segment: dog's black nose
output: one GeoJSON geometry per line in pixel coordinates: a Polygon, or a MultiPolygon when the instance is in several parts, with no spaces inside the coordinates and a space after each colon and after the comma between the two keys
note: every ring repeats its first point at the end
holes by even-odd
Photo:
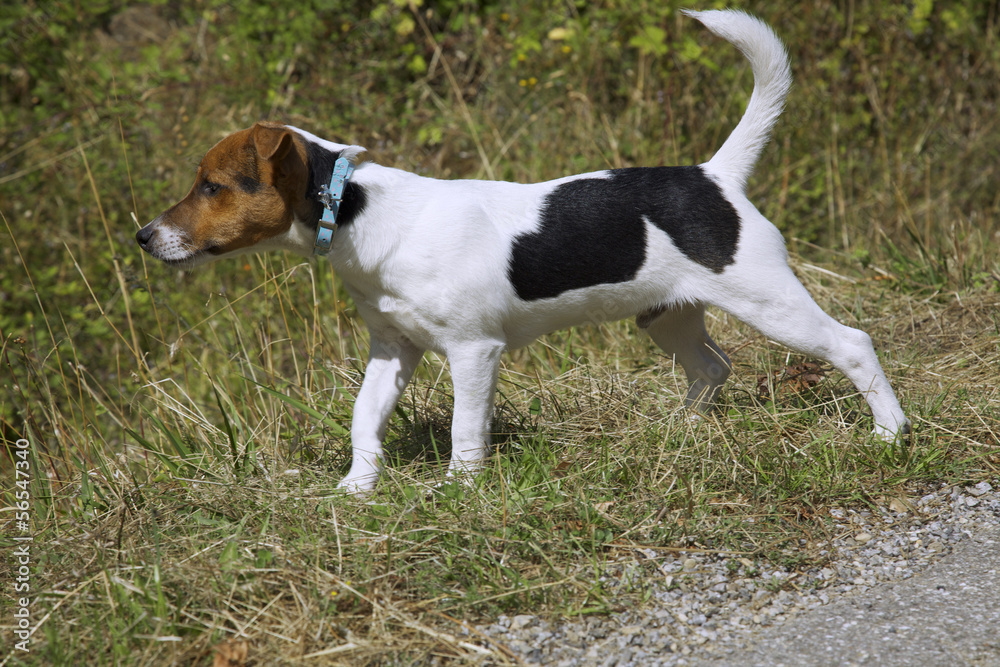
{"type": "Polygon", "coordinates": [[[137,242],[141,248],[148,251],[148,245],[154,236],[156,232],[152,225],[147,225],[138,231],[135,237],[137,242]]]}

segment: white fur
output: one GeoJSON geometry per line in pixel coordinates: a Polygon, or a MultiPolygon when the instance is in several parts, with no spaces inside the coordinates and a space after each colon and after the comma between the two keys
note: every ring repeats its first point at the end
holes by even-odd
{"type": "MultiPolygon", "coordinates": [[[[377,481],[387,421],[426,349],[447,355],[454,383],[453,455],[449,473],[475,471],[489,450],[493,401],[502,351],[525,345],[544,333],[578,324],[620,319],[645,312],[659,313],[647,325],[653,340],[683,366],[690,382],[686,403],[699,411],[710,407],[730,371],[729,359],[704,331],[704,305],[715,305],[792,348],[827,361],[845,373],[865,396],[873,412],[878,435],[891,440],[909,427],[865,333],[838,324],[820,309],[788,268],[782,236],[744,196],[745,182],[780,113],[791,81],[784,47],[767,25],[739,11],[689,13],[745,52],[753,68],[756,85],[745,115],[718,153],[702,167],[740,215],[740,236],[733,263],[716,273],[684,256],[667,235],[647,221],[646,259],[633,280],[565,291],[556,297],[525,301],[517,296],[507,274],[514,239],[539,228],[544,199],[560,185],[580,178],[608,178],[608,172],[584,174],[538,184],[431,179],[368,162],[360,163],[351,179],[365,191],[367,204],[360,215],[337,232],[329,259],[353,298],[371,333],[371,356],[355,406],[352,425],[353,465],[339,487],[354,493],[368,493],[377,481]]],[[[296,221],[291,232],[269,243],[307,255],[312,252],[312,229],[296,221]]],[[[304,138],[356,156],[364,149],[331,143],[297,129],[304,138]]]]}
{"type": "MultiPolygon", "coordinates": [[[[162,261],[183,266],[192,259],[192,249],[184,234],[175,228],[165,225],[159,225],[157,256],[162,261]]],[[[159,224],[157,220],[151,224],[159,224]]]]}
{"type": "Polygon", "coordinates": [[[755,86],[745,114],[727,141],[705,166],[742,190],[783,109],[785,100],[792,82],[787,55],[783,44],[770,27],[759,20],[741,11],[716,11],[698,12],[686,10],[682,13],[699,20],[715,34],[734,44],[750,62],[755,81],[755,86]]]}

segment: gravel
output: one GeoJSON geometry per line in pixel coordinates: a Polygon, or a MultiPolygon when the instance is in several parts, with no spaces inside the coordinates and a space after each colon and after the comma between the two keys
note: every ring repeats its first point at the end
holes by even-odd
{"type": "Polygon", "coordinates": [[[885,583],[907,580],[950,553],[956,545],[974,536],[1000,529],[1000,481],[963,487],[945,486],[918,499],[893,499],[877,509],[830,509],[835,537],[818,551],[824,565],[804,571],[768,564],[756,564],[742,558],[693,552],[666,557],[652,550],[639,550],[613,567],[605,579],[606,587],[635,586],[636,577],[642,576],[650,594],[646,605],[607,616],[568,620],[542,618],[528,614],[498,617],[494,623],[478,627],[479,632],[505,647],[526,665],[625,667],[635,665],[690,665],[703,659],[735,654],[756,636],[806,612],[868,592],[885,583]],[[660,573],[651,578],[649,564],[655,564],[660,573]]]}

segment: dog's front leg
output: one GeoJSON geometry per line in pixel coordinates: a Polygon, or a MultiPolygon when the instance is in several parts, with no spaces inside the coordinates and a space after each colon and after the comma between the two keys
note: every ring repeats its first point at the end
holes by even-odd
{"type": "Polygon", "coordinates": [[[370,356],[362,385],[355,403],[351,427],[352,447],[352,465],[346,477],[339,483],[338,488],[357,495],[367,494],[374,488],[382,463],[382,442],[385,436],[387,422],[421,358],[424,352],[402,335],[377,334],[372,331],[370,356]]]}
{"type": "Polygon", "coordinates": [[[505,346],[501,341],[484,340],[452,346],[447,352],[454,386],[454,410],[452,432],[452,454],[448,474],[452,476],[472,473],[479,469],[489,450],[491,425],[500,358],[505,346]]]}

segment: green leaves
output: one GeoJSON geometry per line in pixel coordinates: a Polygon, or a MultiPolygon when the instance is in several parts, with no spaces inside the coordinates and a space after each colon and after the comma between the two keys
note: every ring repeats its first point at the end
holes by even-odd
{"type": "Polygon", "coordinates": [[[665,56],[669,50],[666,31],[656,26],[650,25],[645,25],[641,31],[629,40],[629,45],[634,47],[644,54],[660,57],[665,56]]]}

